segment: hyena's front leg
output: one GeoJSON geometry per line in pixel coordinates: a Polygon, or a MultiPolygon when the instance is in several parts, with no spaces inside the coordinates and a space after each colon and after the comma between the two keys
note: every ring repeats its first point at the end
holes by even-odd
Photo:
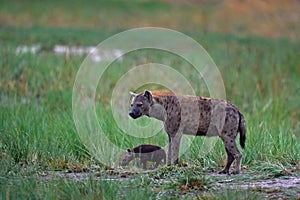
{"type": "Polygon", "coordinates": [[[170,135],[168,133],[168,148],[167,163],[166,162],[167,166],[171,165],[172,161],[171,163],[172,147],[171,143],[172,145],[172,140],[170,135]]]}
{"type": "Polygon", "coordinates": [[[182,135],[181,133],[177,133],[174,135],[168,134],[169,143],[168,150],[167,165],[176,164],[178,164],[178,160],[179,154],[180,143],[182,135]]]}

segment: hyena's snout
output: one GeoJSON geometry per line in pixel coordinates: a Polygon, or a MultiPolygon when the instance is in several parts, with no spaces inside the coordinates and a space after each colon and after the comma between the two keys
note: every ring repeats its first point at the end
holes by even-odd
{"type": "Polygon", "coordinates": [[[130,110],[129,112],[129,116],[133,118],[135,118],[135,114],[133,110],[130,110]]]}
{"type": "Polygon", "coordinates": [[[133,118],[134,119],[135,119],[141,116],[141,113],[140,113],[133,108],[133,110],[132,108],[129,112],[129,116],[133,118]]]}

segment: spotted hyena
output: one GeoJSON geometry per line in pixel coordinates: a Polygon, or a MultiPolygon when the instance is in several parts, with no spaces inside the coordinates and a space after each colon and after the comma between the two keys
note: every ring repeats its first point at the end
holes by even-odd
{"type": "Polygon", "coordinates": [[[145,144],[143,144],[132,149],[128,149],[126,153],[123,157],[121,161],[121,166],[125,166],[130,163],[133,159],[138,158],[140,159],[140,164],[142,164],[143,168],[146,169],[147,167],[147,161],[151,162],[155,162],[155,164],[154,168],[156,168],[160,165],[164,165],[166,162],[166,154],[164,150],[160,147],[155,145],[145,144]]]}
{"type": "Polygon", "coordinates": [[[223,141],[227,155],[227,162],[225,168],[219,173],[229,173],[229,169],[234,160],[236,160],[236,165],[235,170],[231,173],[235,174],[240,173],[242,154],[237,147],[236,140],[237,134],[240,133],[240,144],[243,149],[245,147],[246,133],[246,124],[242,113],[237,107],[228,101],[196,96],[180,95],[176,95],[170,92],[154,91],[145,90],[144,92],[139,94],[131,93],[133,97],[129,114],[134,119],[138,118],[144,115],[163,121],[164,125],[164,128],[168,135],[168,149],[167,164],[177,164],[178,160],[180,141],[183,133],[184,134],[199,136],[219,136],[223,141]]]}

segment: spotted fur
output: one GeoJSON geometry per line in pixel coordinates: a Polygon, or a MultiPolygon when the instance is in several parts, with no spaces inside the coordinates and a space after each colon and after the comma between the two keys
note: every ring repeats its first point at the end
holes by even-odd
{"type": "Polygon", "coordinates": [[[139,94],[131,93],[133,97],[129,114],[134,119],[138,118],[144,115],[163,121],[164,125],[164,128],[168,135],[168,151],[167,164],[178,164],[178,159],[179,151],[182,134],[186,134],[198,136],[219,136],[222,140],[224,144],[227,157],[226,167],[219,173],[229,173],[229,169],[235,159],[236,161],[236,165],[235,169],[232,173],[236,174],[240,172],[241,166],[242,154],[239,150],[236,143],[236,138],[239,132],[240,134],[240,144],[243,149],[245,147],[246,135],[246,123],[243,115],[237,107],[228,101],[196,96],[180,95],[176,95],[170,92],[152,91],[145,90],[144,92],[139,94]]]}

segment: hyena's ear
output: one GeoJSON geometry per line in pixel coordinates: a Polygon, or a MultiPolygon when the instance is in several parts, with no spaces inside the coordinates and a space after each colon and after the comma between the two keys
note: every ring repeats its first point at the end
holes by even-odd
{"type": "Polygon", "coordinates": [[[131,149],[127,149],[127,152],[131,152],[131,149]]]}
{"type": "Polygon", "coordinates": [[[138,94],[135,93],[130,91],[131,92],[129,92],[131,96],[136,97],[138,94]]]}
{"type": "Polygon", "coordinates": [[[149,103],[152,103],[153,97],[151,92],[147,90],[144,91],[144,95],[149,101],[149,103]]]}

